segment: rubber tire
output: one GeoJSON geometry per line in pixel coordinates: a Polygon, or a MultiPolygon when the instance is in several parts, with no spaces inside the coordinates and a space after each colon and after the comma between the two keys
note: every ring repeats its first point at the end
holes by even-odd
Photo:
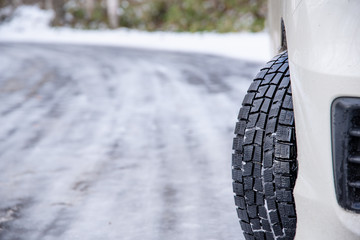
{"type": "Polygon", "coordinates": [[[293,190],[297,176],[296,141],[291,88],[287,52],[284,52],[273,59],[261,70],[252,83],[243,101],[238,117],[235,130],[236,137],[234,138],[233,145],[234,152],[232,162],[233,190],[235,194],[235,202],[240,223],[246,240],[259,239],[294,239],[296,227],[296,217],[295,204],[293,196],[293,190]]]}

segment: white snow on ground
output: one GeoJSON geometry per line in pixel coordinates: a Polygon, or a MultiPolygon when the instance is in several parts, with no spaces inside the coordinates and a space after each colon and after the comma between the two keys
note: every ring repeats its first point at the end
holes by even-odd
{"type": "Polygon", "coordinates": [[[270,59],[270,42],[267,32],[257,33],[230,33],[226,34],[212,33],[181,33],[159,32],[146,32],[135,30],[124,29],[110,30],[81,30],[64,27],[58,28],[53,28],[49,27],[49,23],[53,15],[53,11],[45,11],[40,9],[36,6],[22,6],[16,9],[14,16],[11,20],[0,25],[0,41],[23,42],[67,43],[76,44],[88,44],[143,48],[165,50],[173,50],[187,52],[192,52],[213,54],[230,57],[264,62],[270,59]]]}
{"type": "Polygon", "coordinates": [[[0,240],[140,240],[244,240],[236,215],[231,184],[231,145],[238,108],[258,66],[247,61],[196,54],[180,54],[172,52],[149,51],[111,47],[37,44],[0,44],[0,170],[0,240]]]}

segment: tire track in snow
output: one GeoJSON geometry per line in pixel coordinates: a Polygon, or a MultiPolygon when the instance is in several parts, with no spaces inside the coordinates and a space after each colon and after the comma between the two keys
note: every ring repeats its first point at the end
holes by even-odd
{"type": "Polygon", "coordinates": [[[146,239],[150,240],[165,239],[206,239],[227,240],[242,237],[237,221],[232,196],[230,172],[231,142],[233,127],[242,96],[252,75],[258,69],[256,64],[236,60],[204,55],[105,47],[88,47],[65,45],[0,44],[1,55],[0,74],[0,113],[19,103],[21,105],[0,118],[0,152],[1,156],[0,195],[0,218],[5,216],[6,222],[0,222],[0,239],[118,239],[129,240],[146,239]],[[32,98],[26,98],[30,91],[32,98]]]}

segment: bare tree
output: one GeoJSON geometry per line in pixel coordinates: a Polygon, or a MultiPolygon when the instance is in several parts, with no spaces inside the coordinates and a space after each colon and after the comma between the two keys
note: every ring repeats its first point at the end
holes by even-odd
{"type": "Polygon", "coordinates": [[[117,28],[118,26],[118,15],[117,11],[118,11],[119,4],[118,0],[108,0],[106,1],[107,5],[107,13],[109,21],[110,27],[113,28],[117,28]]]}

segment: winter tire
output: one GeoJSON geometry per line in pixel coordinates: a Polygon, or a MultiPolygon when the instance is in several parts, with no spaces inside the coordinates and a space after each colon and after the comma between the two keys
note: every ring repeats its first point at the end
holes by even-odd
{"type": "Polygon", "coordinates": [[[234,152],[232,162],[233,190],[235,194],[235,202],[240,223],[246,240],[255,239],[293,239],[295,235],[296,223],[296,215],[293,191],[297,174],[296,146],[295,129],[287,51],[277,56],[264,67],[255,78],[244,99],[238,117],[235,130],[236,137],[234,138],[233,145],[234,152]]]}

